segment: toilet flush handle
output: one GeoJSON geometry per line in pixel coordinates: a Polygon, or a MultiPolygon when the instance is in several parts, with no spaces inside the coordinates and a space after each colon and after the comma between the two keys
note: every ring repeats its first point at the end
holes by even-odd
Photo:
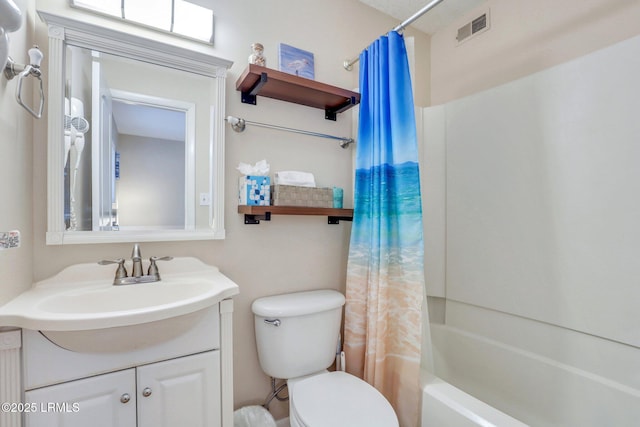
{"type": "Polygon", "coordinates": [[[279,319],[264,319],[264,323],[278,327],[281,325],[281,320],[279,319]]]}

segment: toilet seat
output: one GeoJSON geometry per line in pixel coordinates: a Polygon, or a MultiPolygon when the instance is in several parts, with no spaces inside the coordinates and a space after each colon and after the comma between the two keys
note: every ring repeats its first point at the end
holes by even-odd
{"type": "Polygon", "coordinates": [[[324,373],[297,380],[289,380],[290,398],[290,416],[302,427],[398,427],[398,420],[392,407],[380,392],[367,383],[352,375],[340,371],[324,373]]]}

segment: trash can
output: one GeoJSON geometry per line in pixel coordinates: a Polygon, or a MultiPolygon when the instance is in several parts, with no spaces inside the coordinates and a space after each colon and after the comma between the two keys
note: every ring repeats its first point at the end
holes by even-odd
{"type": "Polygon", "coordinates": [[[234,411],[234,427],[276,427],[276,423],[273,417],[268,410],[261,406],[257,405],[246,406],[234,411]]]}

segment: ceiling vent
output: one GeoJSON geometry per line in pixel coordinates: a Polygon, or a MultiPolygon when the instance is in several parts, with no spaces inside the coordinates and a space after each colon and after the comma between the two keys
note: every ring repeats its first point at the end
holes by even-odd
{"type": "Polygon", "coordinates": [[[490,28],[490,18],[489,11],[488,9],[470,22],[464,25],[458,29],[456,40],[460,44],[477,35],[482,33],[486,31],[490,28]]]}

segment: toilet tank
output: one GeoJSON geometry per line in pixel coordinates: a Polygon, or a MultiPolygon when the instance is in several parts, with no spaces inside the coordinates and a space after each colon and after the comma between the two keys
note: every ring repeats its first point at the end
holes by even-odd
{"type": "Polygon", "coordinates": [[[336,348],[341,324],[342,308],[345,302],[344,295],[334,290],[316,290],[265,297],[255,300],[252,305],[255,321],[255,332],[259,361],[263,371],[271,377],[282,379],[294,378],[318,372],[327,368],[335,361],[336,348]]]}

